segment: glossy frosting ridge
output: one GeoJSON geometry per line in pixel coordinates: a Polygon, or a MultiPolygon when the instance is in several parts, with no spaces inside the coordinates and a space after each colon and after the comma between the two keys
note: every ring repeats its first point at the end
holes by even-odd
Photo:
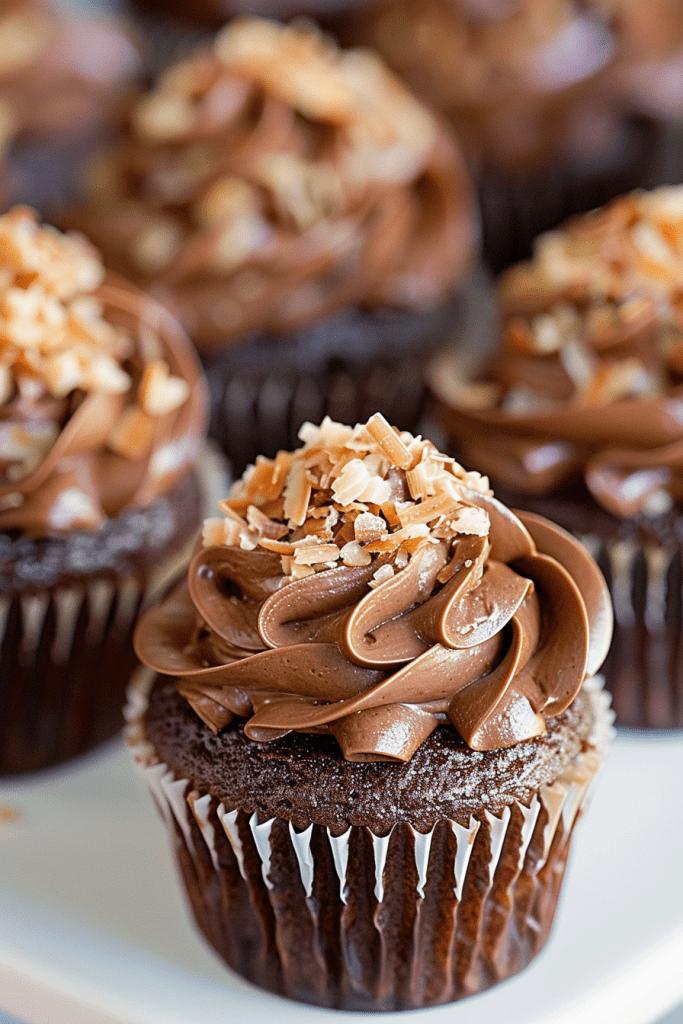
{"type": "Polygon", "coordinates": [[[473,197],[463,159],[450,135],[372,53],[340,49],[312,28],[248,18],[231,22],[212,43],[168,70],[132,110],[128,139],[94,168],[87,182],[85,203],[69,217],[102,247],[110,265],[169,299],[196,342],[205,349],[260,331],[273,334],[299,330],[349,305],[428,309],[450,298],[471,258],[477,235],[473,197]]]}
{"type": "Polygon", "coordinates": [[[127,283],[106,275],[98,255],[85,239],[39,225],[32,211],[17,207],[0,218],[0,529],[42,537],[98,528],[125,508],[145,506],[170,491],[191,468],[205,429],[206,397],[198,362],[181,327],[161,306],[127,283]]]}
{"type": "Polygon", "coordinates": [[[275,460],[260,459],[220,505],[227,518],[206,521],[203,546],[196,551],[186,580],[138,628],[136,646],[142,661],[158,672],[177,677],[180,692],[209,727],[218,732],[236,716],[247,719],[244,732],[262,743],[294,731],[333,734],[348,760],[406,760],[438,725],[451,723],[473,750],[504,748],[544,733],[546,719],[568,708],[586,676],[599,669],[611,637],[611,611],[602,575],[580,545],[558,528],[535,516],[517,517],[493,498],[486,480],[438,453],[430,443],[394,430],[378,415],[353,429],[329,422],[302,430],[303,447],[292,453],[280,452],[275,460]]]}
{"type": "Polygon", "coordinates": [[[582,479],[595,500],[617,517],[663,513],[683,497],[683,300],[680,283],[683,278],[683,187],[669,187],[622,197],[600,211],[581,216],[538,239],[533,260],[508,270],[500,282],[503,325],[501,347],[484,372],[466,380],[452,359],[433,366],[430,381],[443,403],[446,420],[467,459],[479,465],[498,482],[518,491],[535,494],[551,493],[582,479]]]}

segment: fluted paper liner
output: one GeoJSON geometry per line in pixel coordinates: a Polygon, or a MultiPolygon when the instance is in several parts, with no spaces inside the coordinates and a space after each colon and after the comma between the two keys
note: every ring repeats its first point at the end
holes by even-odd
{"type": "Polygon", "coordinates": [[[160,761],[145,736],[143,719],[152,675],[143,671],[129,691],[128,743],[172,838],[197,925],[230,967],[257,985],[308,1003],[352,1010],[400,1010],[449,1002],[482,990],[524,968],[545,943],[553,919],[573,828],[586,803],[593,781],[614,733],[608,697],[597,678],[583,684],[592,705],[595,722],[588,746],[562,775],[535,795],[529,806],[514,801],[497,815],[486,811],[466,822],[441,819],[424,835],[402,820],[380,837],[364,826],[352,826],[340,836],[315,823],[298,833],[289,821],[276,817],[263,821],[199,791],[160,761]]]}
{"type": "MultiPolygon", "coordinates": [[[[119,575],[106,567],[41,589],[35,586],[0,593],[0,774],[37,770],[89,750],[122,730],[126,689],[138,662],[132,648],[132,633],[140,612],[157,599],[189,559],[202,516],[191,519],[180,509],[171,534],[155,552],[159,560],[151,572],[148,564],[136,565],[133,555],[129,574],[119,575]]],[[[218,457],[207,449],[197,463],[202,502],[226,494],[226,485],[218,457]]]]}
{"type": "Polygon", "coordinates": [[[612,645],[603,670],[618,725],[662,729],[683,728],[683,546],[666,546],[656,543],[642,544],[633,539],[607,541],[595,535],[577,536],[598,563],[605,576],[614,606],[614,629],[612,645]]]}

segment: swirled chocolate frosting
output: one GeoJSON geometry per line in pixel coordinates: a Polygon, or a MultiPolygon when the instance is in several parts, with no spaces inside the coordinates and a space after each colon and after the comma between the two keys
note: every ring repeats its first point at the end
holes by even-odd
{"type": "Polygon", "coordinates": [[[598,670],[611,639],[611,610],[602,576],[588,555],[569,535],[537,516],[517,517],[494,499],[485,479],[437,452],[430,442],[393,430],[378,413],[366,424],[351,428],[325,420],[320,428],[307,424],[302,430],[303,447],[292,453],[280,452],[275,460],[259,459],[220,506],[226,518],[209,520],[185,581],[139,624],[135,645],[142,661],[160,673],[177,677],[180,692],[209,727],[218,732],[236,716],[246,719],[245,734],[262,743],[292,731],[334,734],[347,760],[406,760],[438,725],[451,723],[474,751],[507,747],[545,732],[545,719],[568,708],[587,674],[598,670]]]}
{"type": "Polygon", "coordinates": [[[507,176],[543,167],[548,161],[604,151],[615,118],[602,74],[613,61],[615,41],[603,15],[577,0],[384,0],[362,7],[343,28],[353,42],[374,47],[420,96],[451,119],[476,162],[507,176]]]}
{"type": "Polygon", "coordinates": [[[13,141],[28,137],[79,134],[86,128],[114,121],[123,93],[138,69],[139,56],[131,36],[115,21],[102,16],[62,10],[56,5],[38,0],[0,0],[0,153],[13,141]]]}
{"type": "Polygon", "coordinates": [[[582,479],[595,500],[616,517],[664,513],[683,495],[683,187],[670,187],[620,198],[602,210],[572,220],[561,229],[539,238],[533,260],[511,269],[499,282],[503,319],[502,344],[490,367],[471,381],[449,360],[432,367],[431,382],[443,403],[445,419],[466,458],[474,460],[498,482],[524,494],[554,493],[582,479]]]}
{"type": "Polygon", "coordinates": [[[169,300],[199,346],[208,348],[261,332],[276,334],[299,330],[347,306],[429,309],[449,299],[470,260],[476,236],[474,205],[464,162],[452,138],[375,56],[365,51],[341,51],[311,28],[245,18],[231,23],[212,43],[166,72],[156,86],[131,111],[129,138],[90,174],[84,206],[69,213],[69,223],[85,231],[103,250],[108,264],[169,300]]]}
{"type": "Polygon", "coordinates": [[[106,276],[99,257],[84,238],[39,225],[32,211],[17,207],[0,218],[0,529],[42,537],[97,528],[127,507],[144,506],[168,492],[190,470],[204,432],[207,402],[198,362],[181,327],[162,307],[125,282],[106,276]]]}

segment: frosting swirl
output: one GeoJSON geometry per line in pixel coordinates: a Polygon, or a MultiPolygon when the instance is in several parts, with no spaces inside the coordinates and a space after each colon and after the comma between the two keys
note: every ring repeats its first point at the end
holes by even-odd
{"type": "Polygon", "coordinates": [[[129,139],[103,161],[90,177],[85,206],[70,213],[70,221],[99,243],[110,264],[169,300],[199,346],[208,348],[261,331],[274,334],[298,330],[348,305],[430,308],[449,298],[472,254],[477,233],[473,199],[463,159],[450,136],[373,54],[362,51],[342,51],[311,29],[252,19],[235,20],[209,45],[167,71],[153,91],[142,97],[132,111],[129,139]]]}
{"type": "Polygon", "coordinates": [[[205,430],[206,400],[199,364],[180,326],[162,307],[122,280],[104,276],[102,263],[85,239],[39,226],[32,211],[18,207],[0,218],[0,530],[42,536],[97,529],[128,506],[145,506],[168,492],[189,472],[205,430]]]}
{"type": "Polygon", "coordinates": [[[261,743],[295,730],[334,734],[347,760],[406,760],[438,725],[450,722],[475,751],[507,747],[543,733],[546,719],[568,708],[585,678],[602,664],[611,636],[611,610],[602,575],[581,546],[561,530],[535,515],[517,517],[493,498],[485,478],[469,473],[421,439],[393,431],[378,413],[365,425],[353,429],[329,422],[303,428],[304,447],[291,454],[281,451],[274,461],[260,459],[221,506],[227,519],[206,521],[203,546],[194,554],[187,579],[158,607],[147,614],[137,628],[136,647],[141,660],[156,671],[178,677],[180,692],[209,727],[217,732],[237,716],[246,718],[245,733],[261,743]]]}
{"type": "Polygon", "coordinates": [[[615,40],[601,17],[577,0],[395,0],[384,0],[361,9],[348,32],[353,40],[374,47],[422,98],[451,118],[478,164],[510,177],[521,170],[540,168],[550,160],[605,149],[605,130],[613,116],[602,73],[612,64],[615,40]]]}
{"type": "Polygon", "coordinates": [[[561,229],[538,238],[533,260],[510,269],[499,282],[503,317],[502,345],[487,370],[468,381],[452,357],[433,366],[430,375],[432,386],[443,403],[445,420],[465,454],[484,468],[498,482],[522,493],[549,494],[582,479],[595,500],[616,517],[663,513],[683,497],[683,310],[680,287],[683,265],[680,225],[683,214],[683,187],[673,187],[622,197],[600,211],[573,219],[561,229]]]}

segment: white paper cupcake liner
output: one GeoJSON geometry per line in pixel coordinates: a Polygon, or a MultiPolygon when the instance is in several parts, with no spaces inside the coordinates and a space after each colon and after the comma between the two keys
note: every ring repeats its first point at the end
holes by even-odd
{"type": "Polygon", "coordinates": [[[135,761],[174,840],[177,857],[199,928],[233,969],[257,984],[298,1000],[346,1009],[396,1010],[448,1002],[479,991],[523,969],[544,944],[551,926],[574,824],[586,805],[593,782],[613,737],[612,713],[599,679],[587,680],[583,689],[592,705],[594,725],[586,750],[551,784],[538,791],[528,806],[515,801],[495,815],[486,810],[465,822],[441,820],[427,833],[419,833],[407,822],[397,822],[385,836],[355,825],[340,836],[315,823],[299,832],[285,819],[259,820],[258,815],[227,807],[208,793],[201,793],[160,761],[145,736],[143,721],[151,675],[141,672],[130,692],[127,736],[135,761]]]}

